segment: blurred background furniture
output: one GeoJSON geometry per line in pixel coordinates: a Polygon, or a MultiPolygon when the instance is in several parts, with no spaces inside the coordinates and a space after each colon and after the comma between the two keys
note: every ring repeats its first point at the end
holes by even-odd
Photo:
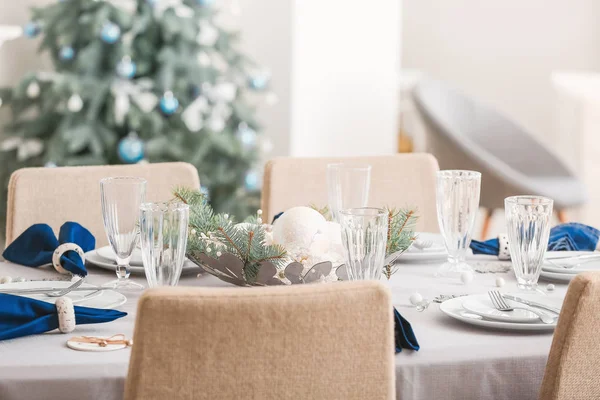
{"type": "Polygon", "coordinates": [[[557,327],[554,334],[540,393],[540,400],[565,400],[594,399],[600,398],[600,382],[598,378],[600,371],[598,360],[600,356],[600,338],[598,334],[600,327],[600,273],[594,272],[580,274],[571,281],[562,307],[557,327]]]}
{"type": "Polygon", "coordinates": [[[423,78],[414,92],[416,104],[424,119],[426,126],[426,147],[438,159],[441,169],[468,169],[482,172],[481,206],[487,209],[481,237],[486,238],[493,210],[504,207],[504,199],[510,195],[527,194],[546,196],[554,200],[554,207],[561,222],[566,220],[564,210],[585,204],[586,194],[584,185],[557,157],[530,135],[510,120],[454,89],[442,82],[423,78]]]}
{"type": "Polygon", "coordinates": [[[240,288],[209,289],[205,288],[176,288],[150,289],[140,298],[131,357],[125,391],[125,400],[182,399],[239,399],[246,398],[268,400],[291,399],[334,399],[395,399],[394,372],[394,330],[390,291],[378,282],[343,282],[335,285],[299,285],[290,287],[240,288]]]}
{"type": "Polygon", "coordinates": [[[57,232],[61,225],[67,221],[76,221],[88,229],[96,237],[96,248],[108,244],[103,225],[100,200],[100,179],[113,176],[135,176],[147,179],[146,201],[166,201],[172,198],[172,190],[177,186],[185,186],[199,190],[200,186],[197,169],[190,164],[181,162],[142,165],[138,164],[129,165],[72,167],[42,168],[26,168],[15,171],[11,177],[8,190],[6,245],[10,243],[27,228],[36,223],[47,223],[57,232]]]}
{"type": "Polygon", "coordinates": [[[416,153],[385,156],[333,158],[277,158],[268,162],[265,167],[262,197],[262,210],[269,223],[275,214],[295,206],[305,206],[311,204],[321,207],[328,205],[326,171],[328,163],[345,162],[370,164],[372,166],[370,192],[368,205],[376,207],[400,207],[417,206],[420,217],[417,226],[417,231],[430,232],[439,232],[436,209],[435,187],[436,173],[439,169],[436,159],[429,154],[416,153]]]}

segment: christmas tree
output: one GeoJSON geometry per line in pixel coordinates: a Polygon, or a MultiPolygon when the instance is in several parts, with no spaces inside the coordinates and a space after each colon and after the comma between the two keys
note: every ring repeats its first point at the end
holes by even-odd
{"type": "Polygon", "coordinates": [[[268,85],[268,73],[238,51],[236,45],[237,33],[220,27],[219,16],[224,10],[217,8],[213,0],[65,0],[32,11],[32,19],[24,28],[24,35],[31,38],[41,36],[40,52],[49,52],[55,70],[28,74],[14,88],[0,89],[0,98],[4,107],[10,106],[13,121],[4,129],[4,139],[0,145],[0,178],[6,183],[13,170],[30,166],[62,166],[171,161],[188,161],[198,168],[202,185],[215,210],[244,216],[257,208],[260,176],[256,166],[263,143],[258,135],[260,128],[254,116],[254,104],[268,85]]]}

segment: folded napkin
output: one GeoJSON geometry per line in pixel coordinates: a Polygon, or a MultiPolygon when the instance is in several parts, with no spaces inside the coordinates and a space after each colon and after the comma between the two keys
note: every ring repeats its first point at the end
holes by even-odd
{"type": "Polygon", "coordinates": [[[409,322],[401,316],[401,315],[394,307],[394,327],[395,349],[396,354],[401,352],[402,348],[407,349],[418,351],[420,348],[411,326],[409,322]]]}
{"type": "MultiPolygon", "coordinates": [[[[592,227],[578,223],[568,223],[554,226],[550,232],[548,247],[548,251],[593,251],[597,249],[600,236],[600,231],[592,227]]],[[[491,239],[483,242],[472,240],[470,246],[474,254],[499,255],[500,247],[499,239],[491,239]]]]}
{"type": "MultiPolygon", "coordinates": [[[[59,328],[59,319],[56,306],[50,303],[25,297],[7,294],[0,294],[0,340],[4,340],[19,337],[42,333],[59,328]]],[[[93,308],[74,306],[76,325],[109,322],[127,315],[127,313],[114,310],[97,309],[93,308]]]]}
{"type": "MultiPolygon", "coordinates": [[[[56,237],[51,227],[46,224],[37,224],[33,225],[26,230],[7,247],[3,253],[3,257],[7,260],[15,263],[31,267],[38,267],[52,262],[53,253],[59,245],[66,243],[75,243],[85,252],[95,249],[95,238],[88,230],[79,224],[74,222],[67,222],[61,226],[58,239],[56,237]]],[[[60,261],[63,268],[76,275],[87,276],[87,271],[81,258],[75,251],[67,251],[61,257],[60,261]]]]}

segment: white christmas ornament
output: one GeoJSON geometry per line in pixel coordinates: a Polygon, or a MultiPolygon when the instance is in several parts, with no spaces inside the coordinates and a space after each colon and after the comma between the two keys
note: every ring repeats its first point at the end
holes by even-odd
{"type": "Polygon", "coordinates": [[[421,294],[417,292],[414,293],[409,296],[409,300],[411,304],[416,306],[422,302],[423,300],[423,298],[421,294]]]}
{"type": "Polygon", "coordinates": [[[34,81],[27,86],[26,93],[29,98],[36,98],[40,95],[41,89],[38,83],[34,81]]]}
{"type": "Polygon", "coordinates": [[[325,218],[317,211],[309,207],[293,207],[282,214],[276,221],[273,228],[273,237],[274,243],[280,244],[293,253],[302,250],[308,251],[318,233],[322,233],[325,228],[326,222],[325,218]]]}
{"type": "Polygon", "coordinates": [[[211,116],[211,117],[208,121],[207,125],[210,130],[217,133],[222,132],[225,127],[225,121],[224,119],[217,116],[211,116]]]}
{"type": "Polygon", "coordinates": [[[136,95],[133,99],[136,104],[143,112],[148,113],[152,111],[157,105],[159,100],[156,95],[150,92],[143,92],[136,95]]]}
{"type": "Polygon", "coordinates": [[[185,111],[181,114],[181,118],[185,124],[188,129],[192,132],[198,132],[203,128],[204,124],[202,116],[202,112],[197,108],[193,106],[194,102],[184,110],[185,111]]]}
{"type": "Polygon", "coordinates": [[[117,125],[122,126],[125,120],[125,118],[130,109],[130,102],[129,97],[126,93],[121,93],[115,97],[114,106],[114,115],[115,121],[117,125]]]}
{"type": "Polygon", "coordinates": [[[76,112],[80,112],[83,107],[83,101],[81,97],[77,94],[73,94],[68,100],[67,105],[68,110],[75,113],[76,112]]]}
{"type": "Polygon", "coordinates": [[[230,82],[223,82],[217,84],[214,89],[215,93],[213,94],[221,100],[226,102],[230,102],[234,100],[236,95],[237,89],[236,85],[230,82]]]}
{"type": "Polygon", "coordinates": [[[207,46],[209,47],[214,45],[218,39],[219,35],[217,28],[210,24],[206,23],[200,23],[199,26],[199,31],[196,38],[197,43],[203,46],[207,46]]]}

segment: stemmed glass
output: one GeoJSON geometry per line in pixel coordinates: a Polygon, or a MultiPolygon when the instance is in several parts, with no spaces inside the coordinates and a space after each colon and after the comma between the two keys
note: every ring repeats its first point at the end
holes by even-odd
{"type": "Polygon", "coordinates": [[[508,232],[508,238],[512,265],[517,281],[518,288],[527,291],[536,291],[537,285],[549,239],[550,225],[553,209],[553,200],[539,196],[513,196],[505,199],[505,210],[508,232]]]}
{"type": "Polygon", "coordinates": [[[145,288],[141,285],[129,280],[130,273],[129,260],[138,240],[139,209],[145,198],[146,186],[146,180],[138,177],[111,177],[100,180],[102,212],[104,225],[108,240],[116,256],[117,266],[116,273],[118,279],[104,285],[117,289],[139,290],[145,288]]]}
{"type": "Polygon", "coordinates": [[[371,173],[371,166],[367,164],[341,163],[327,164],[327,175],[328,197],[329,209],[331,213],[333,221],[340,223],[340,210],[346,209],[366,207],[368,202],[371,173]]]}
{"type": "Polygon", "coordinates": [[[472,267],[465,262],[466,252],[470,244],[475,220],[479,207],[481,172],[457,170],[446,170],[437,172],[437,212],[440,229],[448,254],[448,261],[441,266],[435,275],[455,277],[466,271],[473,271],[472,267]]]}

